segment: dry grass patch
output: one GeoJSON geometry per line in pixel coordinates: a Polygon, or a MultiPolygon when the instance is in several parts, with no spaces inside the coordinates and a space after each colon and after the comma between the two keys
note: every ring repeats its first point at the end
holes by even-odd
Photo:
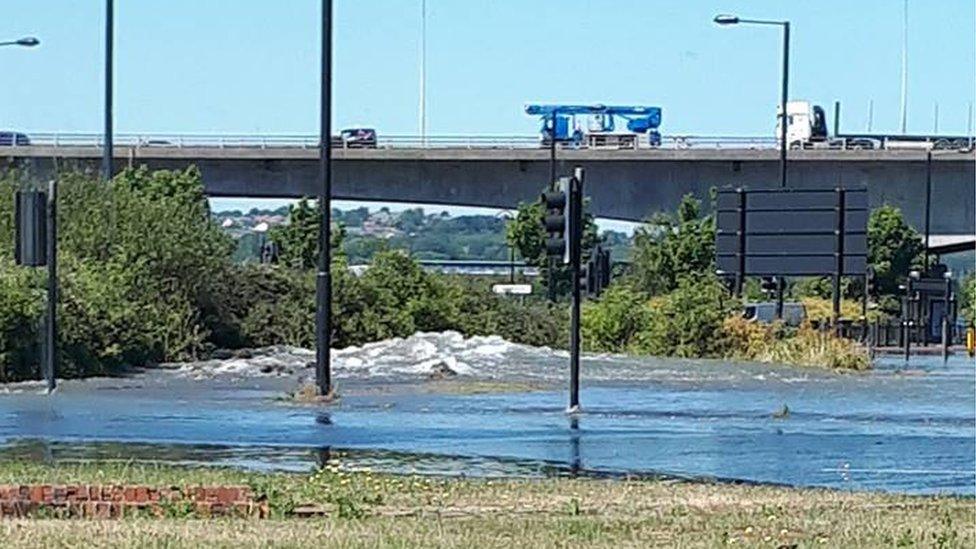
{"type": "Polygon", "coordinates": [[[411,477],[344,472],[340,458],[316,474],[256,474],[225,470],[91,464],[50,467],[33,464],[0,464],[0,481],[84,481],[109,478],[122,482],[196,484],[237,482],[247,484],[269,499],[275,517],[271,520],[224,519],[207,521],[190,519],[92,521],[18,520],[0,522],[0,547],[68,546],[111,547],[119,546],[300,547],[313,545],[331,547],[545,547],[558,546],[617,547],[711,547],[715,546],[886,547],[894,546],[969,547],[976,545],[976,502],[971,498],[902,496],[756,486],[635,480],[552,479],[538,480],[472,480],[411,477]],[[307,519],[292,518],[295,510],[302,507],[316,508],[320,516],[307,519]]]}

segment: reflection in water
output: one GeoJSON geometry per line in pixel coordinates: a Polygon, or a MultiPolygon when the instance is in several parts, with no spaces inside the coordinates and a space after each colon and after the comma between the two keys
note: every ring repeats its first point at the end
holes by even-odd
{"type": "Polygon", "coordinates": [[[322,469],[326,467],[332,459],[332,452],[330,447],[327,446],[313,451],[315,458],[316,469],[322,469]]]}
{"type": "Polygon", "coordinates": [[[579,419],[576,414],[570,415],[570,446],[571,454],[569,468],[570,476],[578,476],[582,468],[582,463],[580,455],[580,440],[579,419]]]}
{"type": "Polygon", "coordinates": [[[366,470],[394,474],[411,474],[435,476],[508,477],[538,478],[564,476],[613,477],[618,475],[596,471],[584,471],[579,465],[577,444],[570,467],[554,462],[511,459],[487,459],[475,457],[408,453],[389,451],[346,449],[336,449],[328,446],[314,449],[271,447],[241,447],[206,445],[116,443],[108,442],[80,443],[53,442],[42,440],[17,440],[0,447],[0,460],[30,461],[54,465],[92,461],[152,464],[169,464],[194,467],[199,466],[231,467],[259,471],[303,472],[320,469],[337,462],[341,462],[341,468],[350,471],[366,470]]]}

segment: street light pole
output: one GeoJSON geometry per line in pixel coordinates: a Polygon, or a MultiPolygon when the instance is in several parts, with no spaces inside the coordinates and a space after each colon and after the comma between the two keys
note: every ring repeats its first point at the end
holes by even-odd
{"type": "Polygon", "coordinates": [[[789,61],[790,23],[786,20],[783,24],[783,57],[781,101],[780,138],[780,181],[782,189],[787,187],[787,129],[789,117],[787,111],[788,95],[789,61]]]}
{"type": "Polygon", "coordinates": [[[779,125],[780,133],[779,137],[780,155],[780,183],[782,188],[787,187],[787,130],[788,120],[787,109],[788,97],[789,61],[790,21],[744,19],[734,15],[718,15],[713,20],[716,24],[724,26],[746,24],[780,26],[783,30],[783,49],[780,110],[779,125]]]}
{"type": "Polygon", "coordinates": [[[331,199],[332,192],[331,163],[331,128],[332,26],[332,0],[322,0],[320,90],[320,150],[319,177],[321,185],[319,191],[320,226],[318,239],[319,249],[316,282],[316,384],[320,396],[328,396],[332,393],[331,364],[331,334],[332,330],[331,313],[331,199]]]}
{"type": "Polygon", "coordinates": [[[926,153],[925,188],[925,203],[924,226],[925,231],[923,272],[928,273],[930,267],[929,262],[930,232],[931,200],[932,166],[932,151],[928,150],[926,153]]]}
{"type": "Polygon", "coordinates": [[[421,139],[421,146],[426,148],[427,142],[426,99],[426,57],[427,13],[426,0],[421,0],[421,33],[420,56],[419,109],[419,127],[421,139]]]}
{"type": "Polygon", "coordinates": [[[113,173],[113,52],[114,30],[114,0],[106,0],[105,49],[104,128],[102,170],[105,181],[111,180],[113,173]]]}

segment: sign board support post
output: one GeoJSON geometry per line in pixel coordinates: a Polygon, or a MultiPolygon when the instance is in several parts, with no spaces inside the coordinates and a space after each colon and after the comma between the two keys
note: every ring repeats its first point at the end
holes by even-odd
{"type": "Polygon", "coordinates": [[[835,330],[839,334],[840,327],[839,322],[841,311],[841,278],[844,273],[844,250],[845,228],[845,192],[843,188],[838,188],[836,191],[836,213],[837,217],[835,255],[836,262],[833,277],[832,300],[833,311],[832,318],[835,330]]]}
{"type": "Polygon", "coordinates": [[[903,320],[903,334],[904,358],[907,363],[910,359],[912,330],[913,306],[912,302],[914,289],[913,278],[910,276],[907,281],[903,320]]]}
{"type": "Polygon", "coordinates": [[[581,263],[582,223],[584,171],[581,167],[577,167],[568,187],[568,197],[569,232],[567,236],[570,247],[569,258],[570,262],[572,285],[570,349],[570,395],[568,413],[574,413],[579,411],[579,379],[581,338],[580,337],[580,322],[581,290],[580,285],[581,263]]]}
{"type": "Polygon", "coordinates": [[[861,308],[862,332],[862,341],[867,344],[868,341],[869,324],[867,316],[869,298],[872,282],[872,268],[867,268],[863,277],[863,288],[861,308]]]}
{"type": "Polygon", "coordinates": [[[777,281],[776,320],[782,320],[784,315],[784,301],[785,285],[786,285],[784,277],[779,276],[776,280],[777,281]]]}
{"type": "Polygon", "coordinates": [[[737,258],[738,262],[738,270],[735,281],[735,294],[737,298],[742,296],[745,281],[746,265],[746,227],[747,205],[747,194],[743,188],[737,189],[738,205],[737,209],[738,217],[738,254],[737,258]]]}

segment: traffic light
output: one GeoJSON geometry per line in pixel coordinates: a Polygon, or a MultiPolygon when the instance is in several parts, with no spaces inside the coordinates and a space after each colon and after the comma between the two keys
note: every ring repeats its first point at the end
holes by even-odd
{"type": "Polygon", "coordinates": [[[565,265],[570,262],[571,241],[570,221],[570,187],[569,178],[561,178],[557,184],[557,188],[543,193],[541,199],[544,211],[542,223],[547,234],[546,245],[546,253],[547,257],[560,258],[565,265]]]}
{"type": "Polygon", "coordinates": [[[778,287],[778,282],[776,277],[763,277],[761,280],[761,289],[765,292],[771,294],[777,291],[778,287]]]}
{"type": "Polygon", "coordinates": [[[877,295],[877,283],[875,275],[873,268],[869,266],[865,272],[865,276],[866,292],[867,296],[872,296],[877,295]]]}
{"type": "Polygon", "coordinates": [[[612,275],[611,271],[612,267],[611,258],[611,251],[600,249],[600,253],[598,257],[598,270],[600,291],[609,286],[612,275]]]}
{"type": "Polygon", "coordinates": [[[581,292],[585,295],[598,295],[599,290],[596,273],[595,264],[592,259],[587,264],[581,266],[580,279],[580,284],[581,292]]]}
{"type": "Polygon", "coordinates": [[[608,287],[611,277],[611,272],[610,251],[597,246],[593,251],[588,262],[583,268],[583,272],[581,276],[581,282],[583,291],[595,297],[599,297],[604,289],[608,287]]]}

